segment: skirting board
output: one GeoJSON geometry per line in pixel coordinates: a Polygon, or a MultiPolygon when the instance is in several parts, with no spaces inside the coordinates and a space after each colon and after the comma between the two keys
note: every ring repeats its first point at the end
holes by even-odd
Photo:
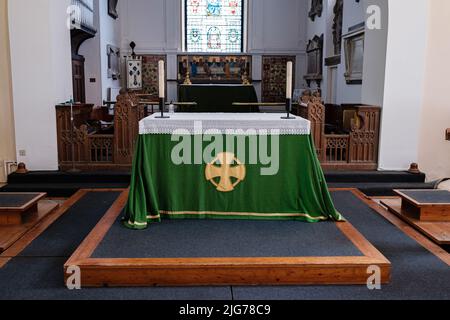
{"type": "Polygon", "coordinates": [[[119,216],[127,201],[129,191],[125,190],[64,266],[65,281],[72,275],[67,272],[69,267],[79,267],[81,272],[81,287],[100,287],[105,286],[114,287],[147,286],[204,286],[229,285],[366,285],[369,277],[368,268],[374,266],[379,267],[381,272],[381,282],[385,284],[390,282],[391,263],[348,222],[336,223],[339,230],[362,252],[363,256],[346,257],[244,258],[173,258],[165,259],[141,258],[137,259],[95,258],[91,257],[119,216]]]}

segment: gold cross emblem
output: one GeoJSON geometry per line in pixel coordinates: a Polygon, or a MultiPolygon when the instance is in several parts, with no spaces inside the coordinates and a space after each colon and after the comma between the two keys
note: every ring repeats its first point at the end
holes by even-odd
{"type": "Polygon", "coordinates": [[[229,192],[233,191],[236,186],[245,179],[246,175],[246,167],[242,164],[240,160],[236,158],[234,154],[229,152],[225,153],[220,153],[211,163],[207,164],[205,172],[206,179],[212,183],[216,187],[217,191],[222,192],[229,192]]]}

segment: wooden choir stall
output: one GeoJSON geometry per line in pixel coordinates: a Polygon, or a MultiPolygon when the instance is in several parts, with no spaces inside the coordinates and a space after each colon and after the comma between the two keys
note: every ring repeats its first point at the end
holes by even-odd
{"type": "Polygon", "coordinates": [[[61,170],[66,170],[74,166],[78,169],[85,170],[130,170],[131,166],[135,143],[138,133],[139,121],[149,115],[146,105],[142,104],[136,94],[123,90],[117,98],[113,116],[108,115],[108,109],[104,107],[95,108],[88,104],[78,104],[73,106],[74,120],[72,132],[71,127],[71,105],[56,105],[59,163],[61,170]]]}

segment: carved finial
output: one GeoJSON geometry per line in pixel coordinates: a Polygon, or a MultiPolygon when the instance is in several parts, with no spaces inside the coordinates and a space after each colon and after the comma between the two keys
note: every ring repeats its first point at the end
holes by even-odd
{"type": "Polygon", "coordinates": [[[242,84],[245,85],[251,85],[250,81],[249,81],[247,72],[245,72],[242,76],[242,84]]]}
{"type": "Polygon", "coordinates": [[[408,171],[409,173],[416,174],[420,174],[421,172],[419,168],[419,165],[417,163],[413,163],[410,165],[410,169],[408,171]]]}
{"type": "Polygon", "coordinates": [[[134,60],[135,57],[136,59],[135,47],[136,49],[136,43],[133,41],[129,44],[132,50],[132,54],[131,54],[134,60]]]}
{"type": "Polygon", "coordinates": [[[25,163],[19,163],[18,165],[18,169],[16,171],[17,174],[25,174],[29,172],[26,167],[25,163]]]}
{"type": "Polygon", "coordinates": [[[311,96],[312,94],[310,89],[307,89],[302,92],[302,96],[307,97],[311,96]]]}
{"type": "Polygon", "coordinates": [[[183,84],[186,85],[192,85],[192,83],[190,79],[190,73],[191,72],[187,71],[185,79],[183,84]]]}
{"type": "Polygon", "coordinates": [[[321,98],[321,90],[319,89],[313,93],[312,96],[317,98],[321,98]]]}

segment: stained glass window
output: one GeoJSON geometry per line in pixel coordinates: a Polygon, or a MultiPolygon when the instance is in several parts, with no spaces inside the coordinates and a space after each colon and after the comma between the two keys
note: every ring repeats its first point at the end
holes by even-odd
{"type": "Polygon", "coordinates": [[[210,52],[233,53],[243,52],[243,25],[244,9],[243,4],[244,0],[185,0],[186,28],[185,26],[186,48],[187,52],[210,52]]]}

